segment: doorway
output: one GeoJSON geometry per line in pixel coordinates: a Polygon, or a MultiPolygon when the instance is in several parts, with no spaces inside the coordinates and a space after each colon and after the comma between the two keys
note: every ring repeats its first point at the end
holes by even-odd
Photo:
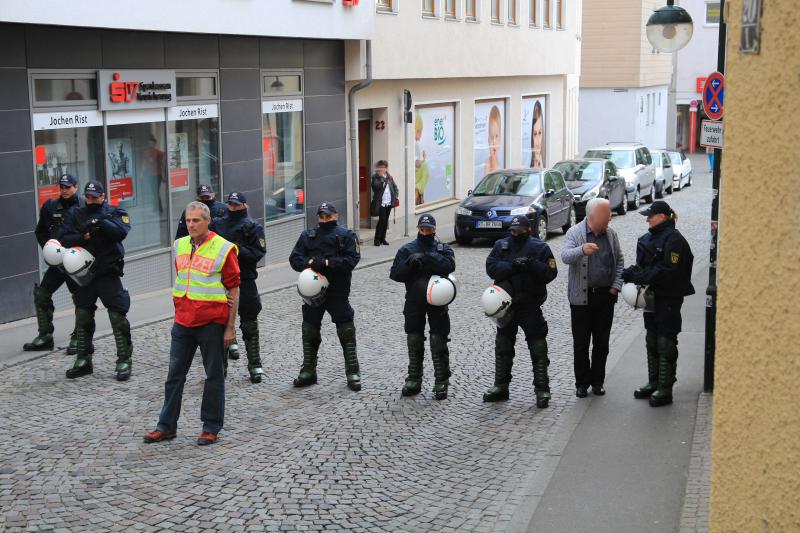
{"type": "Polygon", "coordinates": [[[371,192],[370,181],[372,165],[371,159],[372,145],[371,133],[372,115],[371,110],[359,110],[358,135],[358,155],[359,177],[359,227],[364,228],[371,228],[372,220],[370,214],[370,208],[371,192]]]}

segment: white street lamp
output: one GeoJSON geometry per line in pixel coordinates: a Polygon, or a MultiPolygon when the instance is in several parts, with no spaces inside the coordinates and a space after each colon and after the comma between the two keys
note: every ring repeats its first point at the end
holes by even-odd
{"type": "Polygon", "coordinates": [[[667,5],[659,8],[651,15],[646,25],[647,38],[654,48],[662,52],[674,52],[683,48],[691,39],[693,32],[693,24],[692,19],[688,12],[679,6],[674,6],[674,0],[668,0],[667,5]]]}

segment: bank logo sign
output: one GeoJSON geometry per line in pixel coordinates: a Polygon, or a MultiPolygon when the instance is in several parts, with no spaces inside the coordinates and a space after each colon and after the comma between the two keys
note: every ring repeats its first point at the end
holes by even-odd
{"type": "Polygon", "coordinates": [[[176,79],[174,70],[100,70],[98,74],[98,90],[100,110],[110,110],[156,108],[171,107],[176,105],[176,79]]]}

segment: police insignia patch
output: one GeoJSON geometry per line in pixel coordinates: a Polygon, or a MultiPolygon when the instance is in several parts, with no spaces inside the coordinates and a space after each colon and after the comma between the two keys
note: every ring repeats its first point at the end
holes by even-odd
{"type": "Polygon", "coordinates": [[[677,264],[679,261],[679,253],[675,252],[672,252],[670,256],[671,263],[673,264],[677,264]]]}
{"type": "Polygon", "coordinates": [[[361,254],[360,253],[360,244],[359,239],[355,239],[355,246],[357,253],[361,254]]]}
{"type": "Polygon", "coordinates": [[[549,258],[548,261],[548,265],[551,269],[555,269],[556,267],[556,262],[554,258],[549,258]]]}
{"type": "Polygon", "coordinates": [[[264,246],[265,248],[265,239],[261,238],[262,239],[259,239],[260,246],[263,248],[264,246]]]}
{"type": "Polygon", "coordinates": [[[121,218],[122,222],[126,224],[129,224],[129,216],[125,215],[124,214],[121,218]]]}

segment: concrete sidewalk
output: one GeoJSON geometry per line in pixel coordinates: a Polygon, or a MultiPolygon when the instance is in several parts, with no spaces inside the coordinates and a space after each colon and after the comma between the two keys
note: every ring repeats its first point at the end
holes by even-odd
{"type": "Polygon", "coordinates": [[[650,408],[647,401],[633,399],[633,390],[646,381],[643,325],[613,347],[608,366],[607,393],[604,397],[591,397],[581,401],[564,425],[561,437],[551,444],[551,462],[539,471],[530,484],[527,501],[529,521],[526,525],[515,519],[516,530],[534,532],[572,532],[588,528],[594,532],[672,532],[678,530],[686,490],[699,395],[702,391],[705,299],[708,271],[705,267],[696,270],[693,281],[697,294],[687,298],[682,309],[683,331],[679,337],[678,379],[674,391],[674,403],[668,407],[650,408]]]}

